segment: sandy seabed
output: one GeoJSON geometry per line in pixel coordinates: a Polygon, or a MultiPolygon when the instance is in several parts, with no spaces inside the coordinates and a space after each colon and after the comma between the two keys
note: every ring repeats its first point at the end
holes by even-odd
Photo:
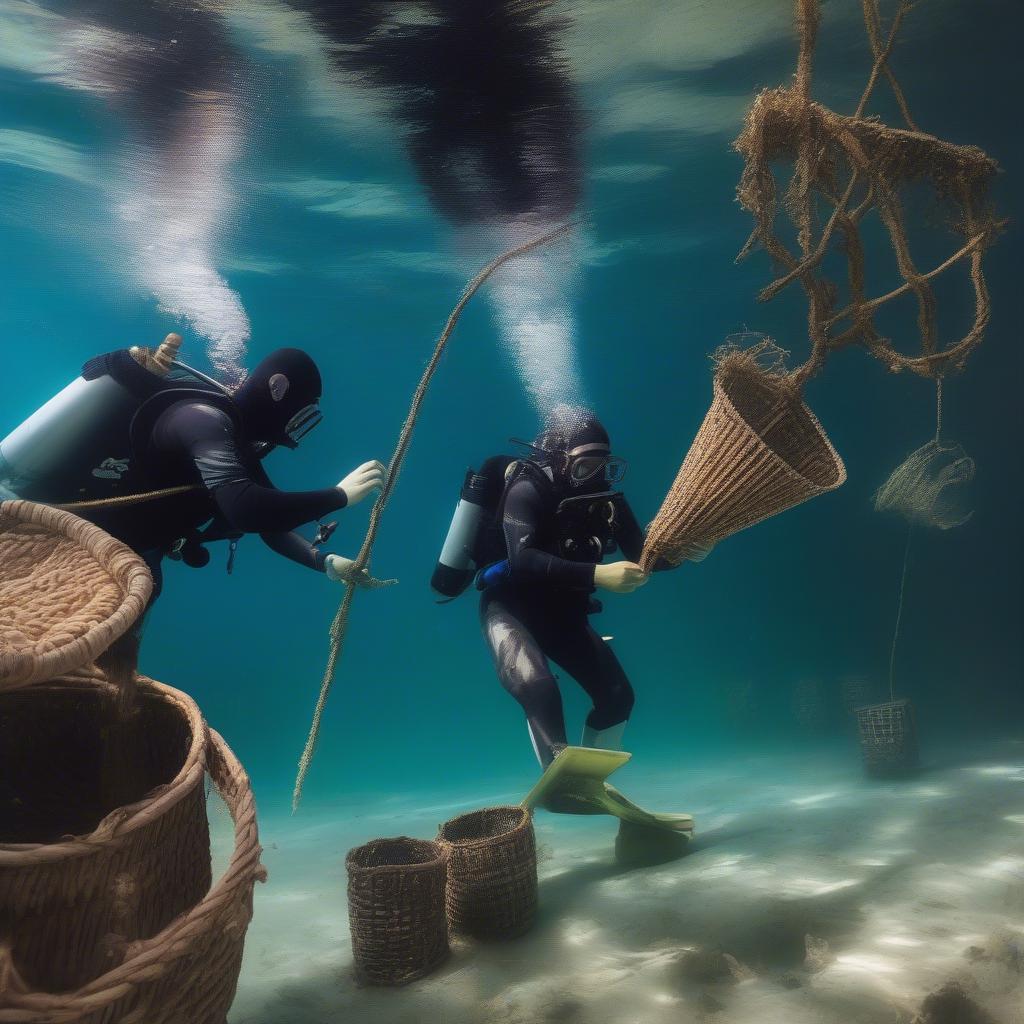
{"type": "MultiPolygon", "coordinates": [[[[928,766],[912,779],[882,782],[863,778],[849,753],[625,768],[614,780],[632,798],[653,809],[690,811],[697,819],[698,837],[686,857],[660,866],[627,869],[615,862],[613,818],[537,814],[541,915],[529,935],[503,944],[453,940],[451,958],[431,976],[401,989],[360,988],[354,981],[346,911],[344,854],[372,837],[402,834],[432,838],[440,821],[474,807],[518,801],[522,793],[438,794],[341,805],[261,822],[269,884],[258,888],[239,989],[228,1024],[484,1024],[683,1024],[702,1021],[729,1024],[1024,1024],[1024,746],[1023,741],[978,751],[954,764],[928,766]]],[[[215,818],[218,860],[222,864],[229,842],[226,815],[215,818]]]]}

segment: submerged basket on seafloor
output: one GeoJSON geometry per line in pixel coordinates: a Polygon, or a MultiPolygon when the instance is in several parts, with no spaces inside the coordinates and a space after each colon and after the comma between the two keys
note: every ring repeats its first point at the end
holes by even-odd
{"type": "Polygon", "coordinates": [[[11,964],[9,951],[0,938],[0,976],[7,984],[0,1007],[0,1018],[7,1024],[224,1024],[237,985],[246,930],[252,915],[252,898],[255,881],[264,879],[252,792],[246,774],[219,734],[208,730],[207,767],[214,784],[230,810],[235,826],[235,849],[225,874],[194,904],[155,935],[114,949],[110,969],[77,990],[56,993],[34,990],[11,964]]]}
{"type": "Polygon", "coordinates": [[[856,713],[861,747],[866,771],[874,775],[897,774],[914,769],[918,763],[918,740],[912,704],[905,699],[856,708],[856,713]]]}
{"type": "Polygon", "coordinates": [[[26,984],[48,991],[72,989],[92,981],[117,962],[119,945],[152,936],[204,897],[211,880],[210,845],[203,784],[208,734],[199,709],[187,695],[149,679],[139,679],[135,708],[126,716],[120,708],[118,691],[99,672],[82,672],[0,694],[0,934],[7,940],[15,969],[26,984]]]}
{"type": "Polygon", "coordinates": [[[0,501],[0,691],[47,679],[91,663],[134,624],[144,610],[152,589],[152,578],[144,562],[134,552],[92,524],[69,513],[23,500],[0,501]]]}
{"type": "Polygon", "coordinates": [[[537,904],[537,861],[534,829],[529,811],[519,806],[498,806],[467,813],[446,822],[440,829],[438,840],[448,855],[448,875],[446,895],[447,914],[452,930],[480,938],[511,938],[528,930],[534,921],[537,904]]]}
{"type": "Polygon", "coordinates": [[[673,564],[700,557],[723,538],[841,485],[847,479],[844,465],[818,421],[796,391],[787,391],[743,355],[723,359],[714,377],[713,402],[669,492],[649,530],[640,563],[648,571],[662,558],[673,564]]]}
{"type": "Polygon", "coordinates": [[[349,918],[356,975],[362,983],[380,985],[400,985],[424,976],[445,960],[449,952],[445,902],[446,863],[444,853],[437,843],[405,837],[377,839],[349,851],[347,857],[349,918]]]}

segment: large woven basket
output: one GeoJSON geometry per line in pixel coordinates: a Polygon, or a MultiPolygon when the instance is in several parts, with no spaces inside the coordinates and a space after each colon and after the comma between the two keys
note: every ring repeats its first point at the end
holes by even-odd
{"type": "Polygon", "coordinates": [[[739,362],[723,364],[715,375],[712,404],[670,490],[648,532],[640,564],[648,572],[661,558],[674,565],[700,557],[725,537],[843,484],[846,478],[845,466],[810,409],[794,394],[784,395],[758,370],[739,362]]]}
{"type": "Polygon", "coordinates": [[[202,898],[210,883],[210,849],[203,783],[208,733],[197,706],[185,694],[148,679],[139,679],[136,711],[126,719],[117,705],[117,690],[100,675],[83,672],[0,694],[0,936],[9,942],[14,966],[25,985],[50,991],[72,989],[90,982],[114,966],[124,942],[153,936],[202,898]]]}
{"type": "Polygon", "coordinates": [[[446,863],[443,852],[437,843],[405,837],[376,839],[349,851],[347,856],[349,917],[356,976],[364,984],[397,986],[424,976],[445,960],[449,952],[445,904],[446,863]]]}
{"type": "Polygon", "coordinates": [[[152,577],[144,562],[134,552],[92,524],[69,513],[25,500],[0,501],[0,691],[51,678],[91,663],[134,624],[143,611],[152,591],[152,577]]]}
{"type": "Polygon", "coordinates": [[[440,828],[439,841],[448,855],[448,878],[446,892],[446,906],[450,927],[454,931],[480,938],[511,938],[528,930],[534,921],[537,904],[537,862],[534,829],[529,811],[517,806],[499,806],[478,810],[449,820],[440,828]]]}
{"type": "Polygon", "coordinates": [[[917,731],[911,701],[904,699],[860,707],[855,710],[865,770],[868,774],[877,776],[896,775],[911,772],[918,766],[919,760],[917,731]]]}
{"type": "Polygon", "coordinates": [[[76,991],[61,993],[34,992],[12,967],[0,945],[0,979],[8,978],[8,991],[0,995],[0,1019],[6,1024],[223,1024],[235,993],[247,927],[251,918],[254,883],[267,877],[261,865],[255,809],[248,777],[221,737],[210,729],[206,763],[213,781],[232,814],[235,826],[235,849],[226,873],[197,903],[153,937],[127,944],[118,965],[76,991]]]}

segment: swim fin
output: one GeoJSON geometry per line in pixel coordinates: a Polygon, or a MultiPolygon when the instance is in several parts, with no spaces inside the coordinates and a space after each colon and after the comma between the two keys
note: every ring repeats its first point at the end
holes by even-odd
{"type": "Polygon", "coordinates": [[[620,792],[604,780],[629,760],[631,755],[627,752],[568,746],[561,750],[523,801],[522,806],[530,810],[540,807],[556,813],[608,814],[638,825],[691,834],[694,826],[692,816],[684,814],[661,814],[648,812],[633,803],[620,792]]]}

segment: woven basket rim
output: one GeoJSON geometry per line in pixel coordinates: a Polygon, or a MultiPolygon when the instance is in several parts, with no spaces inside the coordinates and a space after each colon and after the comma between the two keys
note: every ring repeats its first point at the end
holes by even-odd
{"type": "Polygon", "coordinates": [[[905,707],[911,704],[910,698],[901,698],[891,701],[876,702],[872,704],[859,706],[854,709],[854,713],[859,715],[863,712],[900,707],[905,707]]]}
{"type": "MultiPolygon", "coordinates": [[[[0,870],[20,868],[72,858],[87,856],[125,841],[133,832],[147,824],[186,797],[201,780],[206,767],[208,728],[196,703],[186,693],[142,675],[136,677],[139,693],[176,708],[187,722],[191,735],[188,751],[179,770],[171,781],[161,786],[158,794],[115,809],[105,816],[89,834],[54,843],[14,844],[0,843],[0,870]]],[[[112,696],[116,688],[100,673],[83,671],[33,685],[32,692],[43,692],[49,689],[73,692],[84,687],[112,696]]]]}
{"type": "Polygon", "coordinates": [[[370,874],[435,870],[438,866],[446,861],[445,852],[437,841],[404,836],[375,838],[349,850],[345,860],[347,872],[363,877],[370,874]],[[429,848],[435,855],[428,860],[409,863],[366,865],[357,862],[355,857],[364,851],[382,843],[388,843],[429,848]]]}
{"type": "MultiPolygon", "coordinates": [[[[787,460],[768,444],[754,428],[736,405],[724,384],[722,371],[717,371],[713,379],[713,400],[720,400],[725,406],[752,434],[761,448],[768,452],[781,471],[792,478],[813,486],[820,494],[839,488],[847,479],[847,471],[844,462],[812,409],[801,398],[795,397],[790,402],[807,421],[836,470],[836,479],[832,483],[822,484],[799,472],[787,460]]],[[[733,369],[734,374],[744,371],[733,369]]]]}
{"type": "Polygon", "coordinates": [[[208,742],[208,767],[214,785],[227,805],[235,825],[235,846],[228,867],[200,901],[153,937],[131,943],[121,964],[76,991],[60,993],[31,992],[18,976],[4,946],[0,944],[0,970],[7,970],[10,984],[6,1005],[29,1014],[61,1013],[60,1019],[72,1020],[79,1014],[97,1014],[124,997],[127,989],[152,982],[163,975],[174,962],[192,955],[193,946],[209,931],[209,921],[226,906],[233,906],[239,890],[249,888],[257,881],[266,881],[266,871],[259,860],[262,850],[259,844],[255,804],[248,776],[221,735],[205,725],[208,742]]]}
{"type": "Polygon", "coordinates": [[[496,841],[510,837],[528,828],[532,820],[529,810],[519,805],[497,805],[490,807],[482,808],[459,815],[445,822],[440,828],[438,834],[438,842],[461,849],[492,844],[496,841]],[[446,828],[464,820],[481,816],[489,812],[506,811],[521,815],[520,819],[507,831],[498,835],[448,839],[444,833],[446,828]]]}
{"type": "Polygon", "coordinates": [[[0,520],[7,518],[20,523],[34,523],[76,544],[104,569],[122,594],[121,604],[105,619],[92,625],[74,640],[41,654],[13,651],[0,653],[0,689],[20,687],[51,678],[90,663],[131,627],[143,612],[152,593],[153,581],[149,568],[134,551],[93,524],[71,513],[42,504],[21,499],[0,500],[0,520]],[[119,572],[112,571],[115,560],[120,560],[123,566],[119,572]]]}

